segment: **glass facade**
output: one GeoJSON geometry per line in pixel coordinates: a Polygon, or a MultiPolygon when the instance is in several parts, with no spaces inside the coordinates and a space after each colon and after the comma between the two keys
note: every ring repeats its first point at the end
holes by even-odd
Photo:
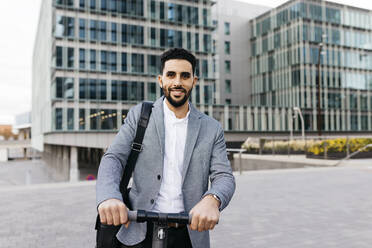
{"type": "Polygon", "coordinates": [[[52,78],[52,97],[53,130],[64,131],[116,130],[120,127],[128,111],[129,106],[144,100],[156,100],[162,93],[156,80],[156,76],[160,73],[160,54],[165,50],[172,47],[182,47],[191,51],[197,56],[196,74],[199,79],[200,85],[192,101],[202,104],[210,104],[214,102],[214,90],[215,78],[212,69],[212,32],[214,28],[211,21],[211,2],[188,1],[177,1],[176,3],[158,0],[53,0],[53,37],[52,78]]]}
{"type": "Polygon", "coordinates": [[[306,130],[316,130],[317,115],[316,111],[318,104],[317,95],[318,83],[321,91],[320,107],[323,125],[323,130],[342,131],[362,131],[369,125],[368,118],[372,110],[369,100],[372,95],[372,16],[368,10],[359,9],[326,2],[322,5],[314,1],[298,0],[281,6],[258,17],[250,22],[251,36],[250,49],[251,53],[250,62],[252,91],[251,96],[252,104],[256,106],[279,107],[291,108],[296,106],[300,107],[307,120],[305,125],[306,130]]]}

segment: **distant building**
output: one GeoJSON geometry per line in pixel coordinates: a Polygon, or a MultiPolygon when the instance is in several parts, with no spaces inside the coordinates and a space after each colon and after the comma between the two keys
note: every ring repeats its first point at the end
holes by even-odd
{"type": "MultiPolygon", "coordinates": [[[[250,27],[252,31],[250,46],[251,51],[250,66],[252,90],[251,94],[252,106],[265,106],[273,111],[271,116],[267,115],[257,120],[255,130],[288,130],[291,123],[291,115],[280,112],[278,108],[286,108],[291,113],[293,107],[299,107],[304,115],[306,131],[317,131],[318,107],[318,77],[320,73],[320,98],[321,130],[330,132],[339,131],[372,131],[372,11],[325,1],[309,0],[292,0],[251,20],[250,27]],[[321,45],[323,53],[319,53],[321,45]]],[[[295,124],[295,129],[299,131],[300,127],[299,117],[295,124]]]]}
{"type": "MultiPolygon", "coordinates": [[[[216,4],[212,6],[212,14],[213,22],[217,27],[214,33],[213,40],[213,50],[216,51],[214,71],[216,71],[216,77],[218,81],[216,85],[215,93],[216,103],[220,104],[235,105],[246,105],[250,104],[250,96],[251,92],[250,83],[250,69],[249,64],[250,52],[249,45],[251,30],[250,32],[249,20],[271,9],[265,6],[255,5],[233,0],[218,0],[216,4]]],[[[231,129],[234,129],[232,123],[230,123],[231,129]]]]}

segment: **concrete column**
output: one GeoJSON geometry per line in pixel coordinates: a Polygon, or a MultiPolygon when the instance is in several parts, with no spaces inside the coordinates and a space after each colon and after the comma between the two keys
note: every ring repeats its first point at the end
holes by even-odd
{"type": "Polygon", "coordinates": [[[244,108],[243,106],[239,106],[239,128],[237,129],[241,130],[244,130],[244,108]]]}
{"type": "Polygon", "coordinates": [[[205,111],[205,105],[204,104],[200,104],[200,112],[204,113],[205,111]]]}
{"type": "Polygon", "coordinates": [[[251,112],[251,108],[249,105],[247,108],[247,129],[248,131],[252,131],[253,129],[253,121],[254,121],[252,117],[251,116],[252,110],[251,112]]]}
{"type": "Polygon", "coordinates": [[[211,104],[209,105],[208,106],[208,115],[211,117],[213,117],[213,105],[211,104]]]}
{"type": "Polygon", "coordinates": [[[229,107],[230,106],[226,105],[224,107],[224,122],[225,126],[224,124],[225,129],[224,127],[225,130],[229,130],[228,127],[229,129],[228,125],[229,115],[229,107]]]}
{"type": "Polygon", "coordinates": [[[74,182],[79,181],[79,177],[78,160],[78,154],[77,147],[71,147],[70,150],[70,169],[69,178],[70,182],[74,182]]]}
{"type": "Polygon", "coordinates": [[[8,161],[8,149],[6,148],[0,148],[0,162],[4,162],[8,161]]]}

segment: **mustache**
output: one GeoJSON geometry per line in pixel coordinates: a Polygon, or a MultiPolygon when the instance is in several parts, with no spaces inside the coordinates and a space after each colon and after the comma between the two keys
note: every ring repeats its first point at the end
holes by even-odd
{"type": "Polygon", "coordinates": [[[168,89],[169,93],[171,91],[177,90],[180,90],[185,93],[187,92],[186,89],[181,86],[177,86],[175,87],[170,88],[168,89]]]}

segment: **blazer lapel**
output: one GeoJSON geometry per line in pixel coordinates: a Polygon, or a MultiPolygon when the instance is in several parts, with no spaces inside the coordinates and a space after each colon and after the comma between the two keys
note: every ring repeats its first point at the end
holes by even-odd
{"type": "Polygon", "coordinates": [[[154,104],[154,106],[152,111],[153,117],[155,121],[155,124],[159,140],[160,147],[162,155],[164,156],[165,142],[165,131],[164,120],[163,103],[164,97],[160,97],[154,104]]]}
{"type": "Polygon", "coordinates": [[[200,115],[199,113],[191,103],[190,104],[190,111],[187,129],[186,141],[185,145],[184,156],[184,167],[182,171],[182,184],[183,184],[187,170],[188,170],[191,158],[197,139],[199,132],[201,124],[200,115]]]}

